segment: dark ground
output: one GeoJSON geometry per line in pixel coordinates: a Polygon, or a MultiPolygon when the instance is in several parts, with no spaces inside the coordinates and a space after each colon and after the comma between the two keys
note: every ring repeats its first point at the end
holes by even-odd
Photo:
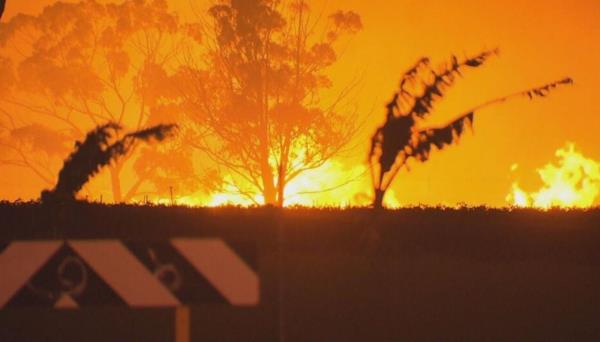
{"type": "MultiPolygon", "coordinates": [[[[45,207],[35,204],[0,204],[0,244],[15,240],[116,238],[127,240],[163,240],[173,237],[219,236],[228,239],[255,241],[258,249],[258,270],[261,280],[261,304],[255,308],[233,308],[227,305],[200,305],[192,307],[192,339],[212,341],[384,341],[419,340],[599,340],[600,333],[600,210],[578,211],[558,211],[465,209],[461,210],[407,209],[397,211],[286,209],[200,209],[156,207],[82,205],[45,207]]],[[[103,307],[61,311],[34,309],[10,309],[0,311],[0,341],[26,340],[149,341],[167,341],[173,338],[173,309],[132,309],[103,307]]]]}

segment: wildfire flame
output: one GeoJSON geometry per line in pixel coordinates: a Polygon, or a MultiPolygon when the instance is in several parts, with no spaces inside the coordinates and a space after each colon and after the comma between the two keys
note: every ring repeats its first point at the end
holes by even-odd
{"type": "MultiPolygon", "coordinates": [[[[600,191],[600,163],[586,157],[576,150],[574,143],[568,143],[566,147],[557,150],[555,154],[559,159],[558,165],[550,163],[537,171],[544,185],[538,191],[528,192],[522,189],[517,182],[513,182],[511,191],[506,198],[507,202],[514,206],[525,207],[532,207],[546,209],[553,207],[568,208],[587,208],[593,206],[600,191]]],[[[516,164],[511,168],[516,170],[516,164]]]]}
{"type": "MultiPolygon", "coordinates": [[[[284,207],[300,206],[309,207],[359,207],[371,205],[372,195],[368,192],[371,187],[367,166],[363,165],[349,167],[336,160],[329,160],[318,168],[304,172],[286,185],[284,207]]],[[[216,207],[229,205],[246,207],[264,203],[262,194],[256,193],[249,196],[240,194],[233,186],[223,186],[223,191],[207,195],[187,196],[174,199],[175,204],[191,206],[216,207]]],[[[386,195],[385,206],[389,208],[397,208],[401,205],[391,188],[386,195]]],[[[171,205],[171,199],[161,198],[157,203],[171,205]]],[[[233,180],[226,177],[224,184],[231,184],[233,180]]]]}
{"type": "MultiPolygon", "coordinates": [[[[285,206],[334,207],[357,207],[370,205],[372,201],[372,196],[367,192],[371,187],[368,171],[366,166],[362,165],[348,168],[336,160],[326,162],[321,168],[308,171],[296,178],[287,186],[285,194],[286,201],[285,206]]],[[[392,190],[386,198],[386,206],[389,208],[398,208],[400,204],[392,190]]]]}

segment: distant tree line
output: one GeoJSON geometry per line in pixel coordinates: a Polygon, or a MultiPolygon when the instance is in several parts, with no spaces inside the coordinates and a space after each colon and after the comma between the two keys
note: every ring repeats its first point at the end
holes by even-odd
{"type": "MultiPolygon", "coordinates": [[[[27,168],[50,188],[54,185],[63,157],[68,154],[73,141],[82,139],[87,132],[110,122],[127,129],[138,130],[162,123],[180,123],[179,135],[159,146],[149,147],[134,143],[126,153],[107,165],[111,195],[114,202],[126,202],[147,193],[163,196],[173,188],[180,193],[228,189],[261,204],[283,205],[286,184],[305,171],[316,168],[335,155],[353,136],[356,126],[349,97],[355,84],[349,84],[330,104],[320,100],[320,91],[333,86],[325,71],[338,60],[337,51],[344,38],[362,30],[361,18],[354,12],[335,11],[326,17],[313,14],[305,1],[282,3],[272,0],[218,1],[195,22],[187,23],[169,11],[165,0],[142,0],[106,4],[93,0],[74,3],[58,2],[45,8],[39,15],[17,15],[0,27],[0,166],[27,168]],[[204,163],[199,169],[193,162],[199,159],[204,163]]],[[[83,192],[92,195],[93,189],[84,187],[83,192]]]]}
{"type": "MultiPolygon", "coordinates": [[[[101,168],[106,166],[113,202],[128,202],[142,195],[164,196],[174,190],[178,193],[228,191],[244,197],[256,204],[285,205],[286,187],[303,172],[319,168],[342,151],[357,133],[358,124],[354,95],[358,81],[346,85],[329,100],[321,95],[334,85],[327,72],[339,59],[343,45],[363,28],[360,15],[350,11],[334,11],[327,15],[315,14],[305,1],[251,0],[246,1],[218,0],[194,22],[185,22],[168,10],[166,0],[141,0],[107,4],[94,0],[73,3],[58,2],[45,8],[39,15],[17,15],[0,26],[0,166],[27,168],[50,189],[42,197],[73,200],[80,191],[89,195],[95,190],[85,185],[101,168]],[[148,140],[161,140],[172,131],[174,122],[178,124],[177,134],[155,146],[139,143],[148,140]],[[72,141],[79,141],[71,153],[72,141]]],[[[455,57],[435,69],[428,58],[422,58],[402,75],[399,88],[387,106],[386,121],[373,135],[369,156],[374,192],[373,206],[379,208],[396,174],[412,159],[423,162],[429,159],[432,148],[442,149],[455,143],[473,123],[475,111],[514,96],[544,96],[556,86],[573,82],[569,78],[493,100],[462,113],[442,128],[423,126],[432,113],[435,104],[463,71],[479,67],[497,52],[493,50],[460,60],[455,57]]],[[[0,16],[4,9],[4,0],[0,0],[0,16]]]]}

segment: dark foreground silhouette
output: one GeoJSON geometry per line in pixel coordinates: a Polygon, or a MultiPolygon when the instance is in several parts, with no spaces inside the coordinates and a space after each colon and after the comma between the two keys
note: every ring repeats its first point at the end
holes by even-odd
{"type": "Polygon", "coordinates": [[[480,67],[492,56],[497,54],[497,50],[483,52],[460,61],[454,56],[445,64],[436,69],[431,67],[429,58],[422,58],[404,73],[400,82],[400,88],[387,105],[386,123],[375,131],[372,138],[369,159],[375,195],[373,203],[374,208],[382,208],[384,195],[397,173],[404,167],[411,158],[420,162],[427,161],[434,146],[439,150],[456,143],[468,127],[472,127],[475,112],[485,107],[516,97],[524,96],[530,99],[547,96],[549,92],[560,85],[572,84],[572,79],[568,78],[491,100],[468,110],[449,123],[441,127],[419,127],[432,113],[435,101],[442,98],[445,92],[465,70],[480,67]]]}
{"type": "Polygon", "coordinates": [[[83,142],[76,142],[75,149],[64,163],[59,173],[57,184],[53,190],[44,190],[41,195],[42,203],[75,201],[77,194],[88,181],[104,167],[129,152],[137,141],[148,141],[153,140],[162,141],[174,131],[177,125],[159,125],[127,134],[115,141],[116,136],[123,128],[115,123],[107,123],[89,132],[83,142]]]}
{"type": "MultiPolygon", "coordinates": [[[[136,241],[165,241],[185,237],[222,239],[234,248],[244,242],[254,244],[261,289],[260,305],[256,307],[232,307],[226,303],[191,306],[191,337],[192,341],[473,341],[540,341],[571,340],[592,341],[600,339],[600,327],[597,323],[600,316],[600,248],[600,210],[557,211],[469,209],[461,210],[415,209],[379,211],[376,225],[372,227],[373,209],[353,210],[202,208],[134,206],[104,206],[78,202],[54,207],[36,204],[0,205],[0,254],[6,243],[16,240],[62,240],[115,239],[126,245],[136,241]],[[366,238],[365,229],[377,229],[380,238],[374,241],[366,238]]],[[[0,341],[173,341],[175,309],[132,309],[122,305],[70,310],[10,308],[0,311],[0,341]]]]}

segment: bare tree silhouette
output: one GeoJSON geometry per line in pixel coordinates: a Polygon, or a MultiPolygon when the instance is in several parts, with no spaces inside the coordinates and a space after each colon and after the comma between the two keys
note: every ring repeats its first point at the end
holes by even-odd
{"type": "Polygon", "coordinates": [[[177,125],[159,125],[129,133],[111,144],[111,141],[123,127],[113,122],[108,123],[97,127],[86,135],[86,139],[82,142],[76,142],[75,149],[65,161],[59,173],[58,182],[53,190],[44,190],[41,195],[42,202],[61,202],[74,201],[76,195],[88,181],[103,168],[129,152],[138,140],[145,141],[155,140],[162,141],[174,131],[177,125]]]}
{"type": "Polygon", "coordinates": [[[417,128],[417,122],[427,118],[433,109],[434,101],[443,97],[445,90],[453,84],[457,76],[461,76],[461,71],[466,69],[480,67],[491,56],[497,54],[497,50],[487,51],[461,61],[453,56],[448,64],[443,65],[436,71],[431,67],[429,58],[422,58],[413,66],[405,72],[400,81],[400,88],[387,105],[387,115],[385,124],[377,129],[372,138],[369,154],[369,160],[374,190],[373,208],[382,208],[385,194],[399,170],[404,166],[410,158],[423,162],[428,160],[433,146],[440,150],[457,142],[467,127],[472,127],[475,111],[485,107],[505,101],[513,97],[526,96],[530,99],[537,97],[545,97],[553,89],[560,85],[573,84],[572,78],[567,78],[538,87],[518,92],[486,102],[467,111],[451,122],[441,127],[417,128]]]}
{"type": "Polygon", "coordinates": [[[351,11],[336,11],[328,16],[313,12],[306,1],[238,0],[218,0],[210,9],[209,27],[212,31],[207,31],[209,54],[180,73],[181,81],[176,82],[180,90],[197,135],[192,144],[212,161],[227,177],[223,181],[231,191],[257,204],[284,205],[287,186],[302,173],[319,168],[346,148],[358,129],[355,113],[356,107],[352,96],[357,88],[358,80],[349,83],[327,101],[322,100],[322,91],[334,85],[327,70],[337,63],[342,54],[344,42],[362,29],[362,22],[359,15],[351,11]]]}

